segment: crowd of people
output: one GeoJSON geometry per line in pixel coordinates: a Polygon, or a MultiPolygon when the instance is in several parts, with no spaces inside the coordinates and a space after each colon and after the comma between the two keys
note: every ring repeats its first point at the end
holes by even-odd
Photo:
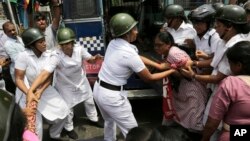
{"type": "MultiPolygon", "coordinates": [[[[250,124],[250,113],[247,108],[250,104],[249,96],[250,82],[250,63],[249,59],[250,53],[250,36],[249,32],[250,18],[250,1],[246,2],[242,7],[237,5],[205,4],[194,9],[186,16],[182,6],[175,4],[168,5],[164,11],[165,23],[154,39],[154,51],[162,57],[161,64],[143,56],[139,55],[137,47],[131,43],[137,40],[137,21],[130,15],[126,13],[115,14],[110,21],[110,30],[113,38],[109,43],[104,57],[99,54],[92,55],[84,48],[75,43],[76,37],[72,29],[64,27],[59,28],[60,12],[54,0],[54,17],[51,25],[47,25],[44,14],[38,13],[34,16],[34,27],[24,30],[20,38],[17,34],[14,24],[9,21],[3,24],[5,36],[0,39],[4,42],[1,50],[0,69],[9,65],[10,77],[16,87],[15,98],[9,93],[1,91],[0,102],[4,100],[4,95],[16,103],[8,103],[10,109],[22,109],[18,116],[27,117],[23,121],[22,128],[17,134],[13,140],[42,141],[43,133],[43,118],[50,123],[50,137],[58,140],[61,136],[61,132],[65,132],[71,139],[77,139],[78,135],[74,130],[73,121],[74,113],[73,108],[78,104],[83,102],[87,116],[92,123],[99,127],[104,127],[104,141],[116,141],[116,127],[118,126],[126,141],[163,141],[168,140],[177,141],[229,141],[230,125],[243,125],[250,124]],[[127,91],[123,89],[129,78],[135,72],[141,79],[147,82],[161,80],[163,84],[163,113],[162,126],[152,129],[138,127],[136,119],[132,111],[132,107],[127,97],[127,91]],[[83,63],[83,59],[92,64],[99,60],[103,60],[97,79],[92,90],[87,78],[83,63]],[[96,103],[104,120],[104,126],[100,121],[95,104],[96,103]],[[154,73],[149,72],[148,66],[156,68],[160,72],[154,73]],[[31,139],[28,131],[35,135],[36,139],[31,139]],[[20,132],[24,132],[23,137],[16,139],[20,132]]],[[[0,87],[5,91],[5,82],[1,75],[0,80],[0,87]]],[[[14,137],[10,134],[9,139],[14,137]]]]}

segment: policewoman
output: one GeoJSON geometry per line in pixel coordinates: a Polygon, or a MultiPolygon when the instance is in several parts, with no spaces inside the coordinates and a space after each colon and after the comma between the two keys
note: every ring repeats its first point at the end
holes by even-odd
{"type": "MultiPolygon", "coordinates": [[[[30,28],[25,30],[22,35],[22,39],[25,45],[26,50],[18,54],[15,65],[15,81],[17,86],[23,93],[23,94],[18,102],[21,108],[25,108],[26,104],[26,96],[28,92],[29,87],[33,82],[38,75],[40,74],[41,70],[46,64],[50,58],[52,52],[46,49],[45,38],[43,34],[38,29],[34,28],[30,28]],[[26,85],[24,80],[25,76],[27,78],[29,86],[26,85]]],[[[63,128],[64,123],[63,122],[65,118],[69,113],[69,109],[66,103],[59,93],[58,93],[54,87],[50,85],[50,81],[46,81],[46,83],[42,84],[37,90],[36,96],[38,100],[38,105],[36,115],[36,133],[41,141],[42,140],[43,132],[43,123],[42,116],[53,124],[50,129],[50,137],[55,138],[59,137],[61,132],[63,128]]]]}
{"type": "Polygon", "coordinates": [[[69,137],[77,140],[78,136],[74,130],[73,123],[73,115],[74,117],[73,108],[74,106],[84,101],[85,109],[86,113],[89,119],[94,122],[98,122],[97,110],[94,103],[93,94],[92,90],[86,76],[86,72],[84,70],[82,65],[84,60],[90,63],[93,63],[98,60],[104,58],[98,54],[94,56],[87,52],[87,50],[81,46],[77,45],[74,45],[75,41],[75,35],[73,31],[69,28],[60,28],[57,33],[57,40],[60,48],[54,51],[52,56],[51,56],[49,61],[46,66],[44,66],[43,70],[32,85],[29,91],[29,96],[33,95],[35,89],[40,85],[45,82],[48,77],[54,72],[54,80],[53,82],[55,87],[63,97],[70,109],[70,112],[67,118],[66,124],[64,126],[66,133],[69,137]]]}
{"type": "Polygon", "coordinates": [[[145,66],[139,55],[136,46],[132,45],[131,42],[135,41],[137,37],[138,32],[136,27],[137,21],[135,21],[133,17],[125,13],[118,13],[111,18],[110,25],[112,35],[114,38],[109,44],[107,48],[103,63],[98,76],[98,80],[95,82],[93,94],[96,102],[105,121],[104,132],[104,141],[116,141],[116,125],[119,127],[125,138],[126,135],[131,128],[138,126],[137,122],[132,112],[131,104],[127,98],[127,93],[124,89],[124,85],[126,84],[129,77],[135,72],[139,77],[145,81],[149,81],[161,79],[174,72],[174,69],[168,70],[160,73],[152,74],[149,71],[145,66]]]}

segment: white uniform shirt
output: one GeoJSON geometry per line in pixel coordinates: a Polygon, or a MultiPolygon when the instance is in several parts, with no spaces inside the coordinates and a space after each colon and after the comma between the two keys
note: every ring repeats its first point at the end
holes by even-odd
{"type": "MultiPolygon", "coordinates": [[[[222,73],[226,75],[231,75],[232,72],[231,71],[227,56],[226,56],[225,52],[223,56],[223,57],[219,64],[218,70],[222,73]]],[[[228,41],[225,46],[227,51],[228,48],[230,48],[235,44],[241,41],[245,41],[248,39],[246,39],[244,34],[237,34],[228,41]]]]}
{"type": "Polygon", "coordinates": [[[133,45],[122,39],[118,38],[117,39],[113,39],[109,44],[106,51],[104,61],[101,68],[99,72],[99,78],[104,81],[110,84],[117,85],[125,85],[127,82],[127,80],[131,75],[134,72],[138,73],[138,72],[142,71],[145,67],[144,63],[143,63],[138,54],[138,52],[137,48],[133,45]]]}
{"type": "Polygon", "coordinates": [[[57,31],[53,31],[52,24],[50,24],[46,29],[44,33],[45,34],[45,38],[46,44],[47,49],[51,50],[55,50],[56,49],[58,44],[57,44],[55,36],[56,32],[57,31]]]}
{"type": "Polygon", "coordinates": [[[185,39],[194,39],[194,38],[197,34],[195,30],[192,25],[187,23],[183,22],[177,30],[173,29],[174,28],[165,27],[165,30],[169,32],[173,36],[175,43],[179,44],[180,45],[186,44],[184,43],[185,39]]]}
{"type": "Polygon", "coordinates": [[[250,41],[250,33],[246,33],[248,34],[244,34],[247,40],[250,41]]]}
{"type": "MultiPolygon", "coordinates": [[[[210,65],[213,67],[212,75],[217,75],[219,71],[225,75],[230,75],[231,73],[230,67],[225,53],[229,47],[231,47],[236,43],[240,41],[244,40],[246,39],[241,37],[243,37],[242,34],[238,34],[233,37],[232,37],[226,44],[224,40],[220,40],[217,44],[217,48],[212,61],[210,65]]],[[[209,84],[208,87],[209,87],[213,90],[216,89],[217,85],[215,84],[209,84]]]]}
{"type": "MultiPolygon", "coordinates": [[[[50,85],[44,91],[38,104],[38,109],[43,116],[47,119],[52,121],[58,119],[62,119],[66,117],[68,115],[69,111],[68,106],[60,95],[55,89],[55,88],[50,85]]],[[[40,73],[43,67],[46,66],[49,61],[50,61],[51,51],[48,50],[42,53],[42,54],[39,58],[35,55],[33,51],[27,49],[26,51],[19,53],[15,64],[15,68],[21,70],[25,71],[25,76],[27,79],[30,86],[36,78],[40,73]]],[[[26,102],[25,103],[26,100],[25,95],[19,92],[17,94],[16,92],[16,97],[20,97],[20,102],[17,102],[22,106],[20,107],[24,107],[26,102]]],[[[29,88],[30,87],[26,84],[27,88],[29,88]]]]}
{"type": "Polygon", "coordinates": [[[86,49],[81,46],[80,46],[77,44],[74,45],[72,57],[65,55],[61,49],[58,49],[54,51],[49,63],[49,64],[46,65],[44,69],[47,71],[52,73],[55,69],[63,70],[61,69],[66,68],[68,69],[63,72],[65,76],[71,77],[73,81],[78,82],[80,82],[81,78],[78,76],[81,76],[83,68],[82,70],[82,66],[82,60],[86,60],[92,57],[93,56],[89,53],[88,53],[86,49]],[[75,64],[75,66],[79,65],[81,66],[77,68],[73,68],[71,67],[74,66],[75,64]],[[77,74],[79,75],[72,75],[72,73],[77,74]]]}
{"type": "Polygon", "coordinates": [[[48,63],[44,68],[45,71],[51,72],[55,71],[54,80],[54,85],[55,87],[63,97],[70,108],[74,107],[78,103],[82,102],[92,96],[92,91],[86,76],[86,74],[83,68],[83,63],[82,61],[86,59],[86,60],[92,57],[92,55],[87,52],[87,50],[80,46],[76,45],[75,45],[73,49],[73,52],[72,57],[70,57],[64,54],[62,50],[60,49],[55,50],[48,63]]]}
{"type": "Polygon", "coordinates": [[[15,64],[15,68],[21,70],[25,70],[25,75],[27,78],[30,85],[32,84],[32,83],[40,73],[43,66],[47,66],[46,65],[49,60],[51,55],[51,51],[48,50],[43,53],[42,53],[41,57],[37,58],[37,57],[32,50],[27,49],[26,51],[19,54],[18,59],[15,64]]]}
{"type": "Polygon", "coordinates": [[[207,31],[205,35],[201,38],[198,37],[200,36],[196,36],[194,39],[195,44],[196,46],[196,50],[200,50],[208,54],[209,55],[215,53],[218,41],[221,40],[218,33],[217,33],[215,29],[210,29],[212,30],[207,31]]]}

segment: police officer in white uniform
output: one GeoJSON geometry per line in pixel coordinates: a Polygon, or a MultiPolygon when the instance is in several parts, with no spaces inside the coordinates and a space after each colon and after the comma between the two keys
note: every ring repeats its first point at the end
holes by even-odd
{"type": "MultiPolygon", "coordinates": [[[[35,79],[39,74],[41,70],[46,64],[49,60],[52,52],[46,49],[45,38],[43,34],[36,28],[29,28],[23,32],[22,37],[24,43],[26,48],[24,52],[19,53],[16,60],[15,67],[15,80],[17,87],[24,93],[21,97],[18,102],[21,108],[26,108],[26,94],[28,93],[29,85],[31,85],[35,79]],[[24,77],[26,77],[28,81],[28,87],[25,83],[24,77]]],[[[60,137],[60,134],[66,121],[65,117],[69,114],[69,110],[68,106],[60,94],[56,90],[53,86],[50,85],[50,81],[38,87],[42,90],[37,89],[37,91],[41,91],[43,93],[37,94],[39,100],[36,115],[36,132],[40,140],[42,140],[43,130],[42,115],[49,121],[51,121],[53,125],[50,129],[50,135],[52,138],[56,138],[60,137]]]]}
{"type": "Polygon", "coordinates": [[[104,132],[104,141],[116,141],[116,125],[119,127],[125,138],[126,135],[131,128],[138,126],[137,122],[132,112],[131,106],[127,97],[127,93],[124,89],[124,85],[126,84],[128,79],[134,71],[136,73],[145,81],[158,80],[163,78],[172,73],[176,71],[173,69],[159,73],[155,74],[151,74],[144,64],[140,58],[136,46],[132,45],[131,42],[135,41],[138,33],[136,25],[138,23],[131,16],[125,13],[118,13],[112,17],[110,23],[112,36],[115,37],[109,44],[107,48],[104,60],[98,76],[98,80],[95,82],[94,89],[94,98],[105,121],[104,132]]]}
{"type": "Polygon", "coordinates": [[[193,39],[196,51],[196,58],[197,56],[198,60],[202,60],[206,59],[206,60],[210,59],[209,63],[211,63],[212,58],[216,50],[217,44],[220,39],[219,35],[213,27],[214,25],[214,16],[216,12],[214,8],[213,8],[211,4],[204,4],[193,10],[192,10],[188,16],[189,19],[192,23],[197,33],[197,36],[193,39]]]}
{"type": "Polygon", "coordinates": [[[177,4],[172,4],[167,6],[166,7],[164,13],[164,17],[166,21],[161,30],[162,31],[168,31],[173,37],[176,44],[180,45],[184,45],[186,44],[185,41],[187,39],[192,39],[196,36],[196,32],[192,25],[188,23],[187,19],[185,15],[184,10],[182,6],[177,4]]]}
{"type": "Polygon", "coordinates": [[[60,44],[61,48],[54,51],[49,61],[46,66],[44,66],[43,70],[32,85],[29,91],[29,95],[33,95],[35,89],[41,84],[55,71],[54,78],[54,83],[53,81],[55,87],[59,92],[65,100],[71,110],[71,111],[67,118],[67,121],[64,127],[65,131],[69,137],[77,140],[78,136],[74,130],[73,123],[73,115],[74,117],[73,108],[74,106],[84,101],[85,109],[86,113],[89,119],[94,122],[98,122],[97,110],[95,106],[93,97],[92,90],[86,76],[86,73],[83,68],[83,60],[87,60],[89,63],[93,63],[97,60],[104,58],[98,54],[93,56],[87,52],[85,48],[74,44],[75,39],[75,35],[73,31],[69,28],[62,28],[58,30],[57,36],[58,44],[60,44]]]}

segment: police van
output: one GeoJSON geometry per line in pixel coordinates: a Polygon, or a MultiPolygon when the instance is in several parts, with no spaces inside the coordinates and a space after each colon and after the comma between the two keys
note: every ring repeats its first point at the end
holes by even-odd
{"type": "MultiPolygon", "coordinates": [[[[71,28],[76,33],[77,39],[77,43],[81,45],[88,50],[91,54],[95,54],[99,53],[105,56],[105,51],[107,46],[109,42],[112,38],[109,29],[109,21],[111,17],[117,13],[123,12],[128,13],[134,17],[138,22],[138,28],[139,32],[137,41],[133,43],[137,46],[140,54],[156,61],[160,60],[160,56],[156,55],[153,49],[153,39],[156,34],[160,29],[164,22],[162,14],[164,7],[170,4],[181,4],[188,14],[188,11],[206,3],[210,3],[221,2],[226,3],[229,1],[215,0],[144,0],[76,0],[63,0],[63,21],[66,27],[71,28]]],[[[129,99],[160,97],[162,93],[162,86],[161,81],[150,83],[146,83],[141,80],[135,73],[129,80],[125,88],[128,92],[129,99]]],[[[84,62],[85,67],[89,81],[93,85],[97,78],[98,72],[101,66],[102,62],[98,62],[95,64],[89,64],[86,62],[84,62]]],[[[150,72],[155,72],[156,70],[149,68],[150,72]]]]}

